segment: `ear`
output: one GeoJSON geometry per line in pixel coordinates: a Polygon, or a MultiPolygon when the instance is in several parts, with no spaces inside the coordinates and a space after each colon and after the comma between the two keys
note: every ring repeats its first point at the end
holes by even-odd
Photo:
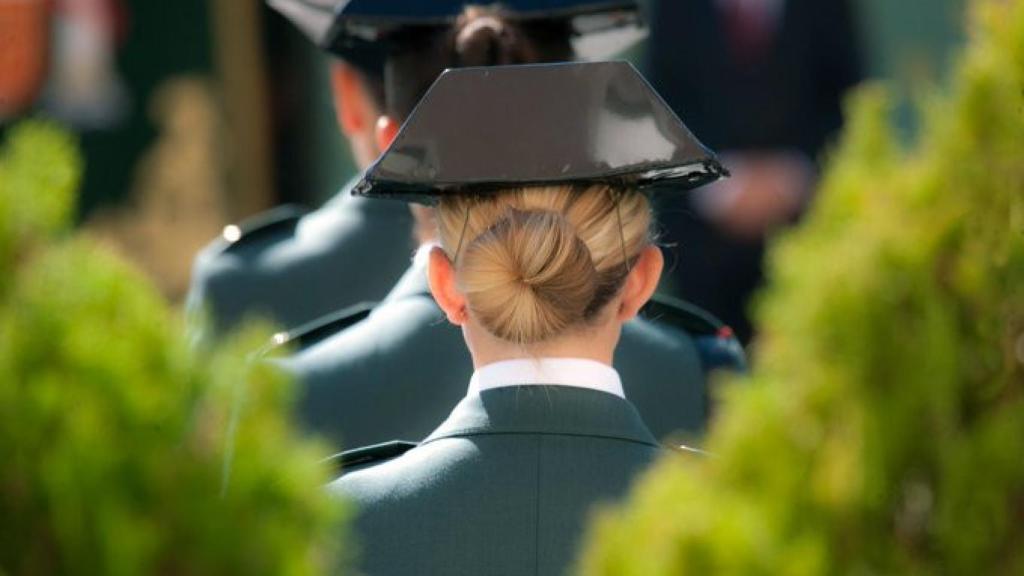
{"type": "Polygon", "coordinates": [[[388,149],[396,137],[400,128],[400,124],[390,116],[383,115],[378,118],[375,129],[375,136],[378,149],[382,152],[388,149]]]}
{"type": "Polygon", "coordinates": [[[650,300],[658,286],[664,266],[664,258],[660,249],[656,246],[649,246],[643,250],[629,274],[625,284],[618,314],[618,319],[623,322],[629,321],[636,317],[642,307],[650,300]]]}
{"type": "Polygon", "coordinates": [[[340,61],[331,63],[330,77],[336,114],[340,126],[343,132],[350,137],[367,132],[371,129],[371,123],[375,113],[368,97],[362,78],[354,68],[340,61]]]}
{"type": "Polygon", "coordinates": [[[428,277],[431,293],[438,304],[445,313],[450,323],[457,326],[462,326],[468,318],[466,307],[466,299],[458,290],[456,283],[454,267],[441,247],[435,247],[431,250],[428,271],[428,277]]]}

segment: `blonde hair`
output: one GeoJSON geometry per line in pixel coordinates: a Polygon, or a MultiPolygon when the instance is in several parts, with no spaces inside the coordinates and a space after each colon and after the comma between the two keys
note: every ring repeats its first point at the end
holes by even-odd
{"type": "Polygon", "coordinates": [[[455,196],[443,198],[436,211],[442,247],[455,266],[457,283],[467,298],[468,308],[489,332],[501,338],[522,345],[545,341],[592,319],[619,292],[633,262],[651,242],[651,210],[644,195],[597,185],[586,188],[563,186],[514,189],[483,196],[455,196]]]}

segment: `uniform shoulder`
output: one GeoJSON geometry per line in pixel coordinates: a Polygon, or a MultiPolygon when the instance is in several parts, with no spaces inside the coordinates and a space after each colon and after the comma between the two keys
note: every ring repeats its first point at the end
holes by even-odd
{"type": "Polygon", "coordinates": [[[694,336],[705,336],[718,335],[727,333],[731,336],[731,330],[715,316],[709,312],[691,303],[664,295],[656,294],[651,299],[644,307],[641,312],[644,318],[654,321],[666,322],[684,330],[694,336]]]}
{"type": "Polygon", "coordinates": [[[220,237],[215,242],[214,251],[218,253],[230,252],[258,241],[278,235],[292,232],[301,218],[309,213],[307,209],[294,205],[282,205],[225,227],[220,237]]]}
{"type": "Polygon", "coordinates": [[[299,350],[308,348],[338,333],[368,317],[377,304],[373,302],[362,302],[344,308],[316,319],[297,328],[275,335],[272,343],[274,347],[278,347],[287,345],[299,350]]]}
{"type": "Polygon", "coordinates": [[[721,369],[739,372],[745,371],[747,367],[746,356],[742,346],[735,336],[731,328],[709,312],[689,302],[663,295],[655,295],[641,311],[641,316],[654,323],[666,323],[684,331],[692,337],[702,361],[705,372],[721,369]]]}
{"type": "Polygon", "coordinates": [[[335,475],[340,475],[377,465],[401,456],[418,445],[417,443],[398,440],[348,450],[337,454],[327,459],[331,466],[335,475]]]}
{"type": "Polygon", "coordinates": [[[712,457],[709,453],[701,449],[689,446],[690,445],[679,443],[674,443],[663,446],[670,453],[691,457],[694,457],[702,459],[712,457]]]}

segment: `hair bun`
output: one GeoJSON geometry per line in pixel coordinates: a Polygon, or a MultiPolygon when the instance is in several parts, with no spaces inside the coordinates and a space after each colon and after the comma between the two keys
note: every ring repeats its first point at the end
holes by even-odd
{"type": "Polygon", "coordinates": [[[556,212],[512,210],[474,240],[467,248],[459,272],[459,281],[466,295],[470,309],[487,329],[500,338],[521,344],[531,344],[556,336],[570,326],[583,320],[586,312],[597,291],[598,275],[588,248],[562,214],[556,212]]]}
{"type": "Polygon", "coordinates": [[[491,8],[469,7],[461,16],[456,26],[454,47],[460,66],[485,66],[515,64],[527,61],[525,53],[525,43],[518,27],[505,19],[499,10],[491,8]]]}

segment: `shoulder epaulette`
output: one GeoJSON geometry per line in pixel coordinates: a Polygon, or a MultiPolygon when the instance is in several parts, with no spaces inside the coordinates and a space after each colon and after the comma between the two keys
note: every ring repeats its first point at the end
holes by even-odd
{"type": "Polygon", "coordinates": [[[334,473],[344,473],[383,462],[401,456],[419,444],[406,441],[391,441],[344,451],[327,459],[334,469],[334,473]]]}
{"type": "Polygon", "coordinates": [[[689,302],[656,293],[640,312],[647,319],[666,321],[681,328],[694,335],[724,335],[727,331],[730,338],[732,334],[731,329],[710,313],[689,302]]]}
{"type": "Polygon", "coordinates": [[[711,457],[711,454],[701,449],[691,447],[684,444],[670,444],[665,446],[671,451],[680,454],[704,457],[711,457]]]}
{"type": "Polygon", "coordinates": [[[232,224],[225,227],[221,235],[225,252],[273,233],[278,233],[284,230],[293,230],[300,218],[309,211],[296,205],[282,205],[248,218],[236,224],[232,224]]]}
{"type": "Polygon", "coordinates": [[[311,321],[292,330],[276,334],[273,338],[272,348],[289,345],[297,349],[307,348],[341,331],[366,318],[377,304],[373,302],[362,302],[344,308],[311,321]]]}
{"type": "Polygon", "coordinates": [[[655,295],[642,310],[643,317],[654,322],[665,322],[684,330],[692,336],[702,362],[705,373],[720,369],[737,372],[745,372],[747,368],[746,356],[742,346],[736,338],[732,329],[710,313],[693,304],[674,298],[662,295],[655,295]]]}

